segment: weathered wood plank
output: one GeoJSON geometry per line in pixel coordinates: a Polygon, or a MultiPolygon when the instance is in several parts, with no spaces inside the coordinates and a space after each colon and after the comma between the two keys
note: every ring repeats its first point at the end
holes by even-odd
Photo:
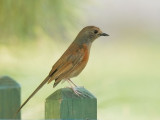
{"type": "MultiPolygon", "coordinates": [[[[21,89],[19,84],[9,77],[5,76],[1,77],[0,78],[0,119],[12,119],[15,113],[20,106],[20,97],[21,89]]],[[[20,119],[20,112],[16,117],[16,119],[20,119]]]]}
{"type": "Polygon", "coordinates": [[[58,90],[52,94],[46,99],[45,106],[45,118],[48,119],[72,119],[77,120],[75,119],[92,120],[96,120],[97,118],[97,100],[95,96],[94,96],[88,91],[85,88],[81,87],[82,88],[77,88],[82,94],[81,96],[77,96],[70,88],[63,88],[58,90]]]}

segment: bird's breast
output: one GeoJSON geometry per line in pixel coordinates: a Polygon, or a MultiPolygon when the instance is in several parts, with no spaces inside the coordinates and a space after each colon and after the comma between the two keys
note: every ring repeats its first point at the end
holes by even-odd
{"type": "Polygon", "coordinates": [[[89,58],[89,49],[87,45],[83,44],[83,46],[82,51],[84,55],[82,59],[82,62],[86,62],[86,64],[89,58]]]}
{"type": "Polygon", "coordinates": [[[82,58],[81,56],[80,61],[76,66],[75,65],[73,70],[72,68],[72,71],[70,75],[70,77],[74,77],[80,74],[85,67],[88,61],[89,57],[89,49],[87,45],[83,45],[79,50],[79,54],[82,54],[82,58]]]}

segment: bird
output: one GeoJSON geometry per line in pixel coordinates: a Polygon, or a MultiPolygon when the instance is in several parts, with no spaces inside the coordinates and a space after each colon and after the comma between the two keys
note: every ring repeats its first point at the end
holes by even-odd
{"type": "Polygon", "coordinates": [[[54,81],[53,88],[55,88],[62,80],[67,81],[71,85],[71,89],[73,90],[75,94],[80,95],[80,93],[72,86],[73,84],[76,88],[77,87],[71,80],[71,78],[78,76],[82,71],[85,67],[88,61],[90,52],[91,44],[92,46],[93,41],[101,36],[110,36],[107,34],[102,32],[99,27],[93,26],[89,26],[85,27],[80,31],[75,39],[68,48],[54,65],[53,65],[51,70],[47,76],[42,82],[35,90],[26,100],[20,107],[17,111],[16,113],[18,113],[31,98],[47,83],[49,84],[50,83],[53,81],[54,81]]]}

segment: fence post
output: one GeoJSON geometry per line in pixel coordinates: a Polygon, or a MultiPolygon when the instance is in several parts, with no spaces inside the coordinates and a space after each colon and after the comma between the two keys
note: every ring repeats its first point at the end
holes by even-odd
{"type": "Polygon", "coordinates": [[[48,97],[46,98],[45,107],[45,119],[72,119],[77,120],[75,119],[82,120],[97,120],[97,100],[95,96],[94,96],[88,91],[85,88],[81,87],[82,88],[77,88],[82,94],[81,96],[77,96],[70,88],[63,88],[58,90],[52,94],[48,97]]]}
{"type": "MultiPolygon", "coordinates": [[[[19,84],[9,77],[7,76],[2,76],[4,77],[0,77],[0,119],[12,119],[16,111],[20,106],[20,96],[21,98],[20,93],[21,89],[19,84]]],[[[16,117],[16,119],[20,119],[20,112],[16,117]]]]}

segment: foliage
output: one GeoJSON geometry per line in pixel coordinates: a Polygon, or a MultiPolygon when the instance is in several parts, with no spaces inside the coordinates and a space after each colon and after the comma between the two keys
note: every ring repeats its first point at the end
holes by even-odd
{"type": "MultiPolygon", "coordinates": [[[[26,38],[30,37],[35,38],[37,34],[37,30],[41,30],[52,37],[63,36],[61,37],[67,36],[67,34],[69,33],[65,32],[70,30],[67,30],[75,27],[75,22],[77,21],[78,11],[79,2],[72,0],[43,0],[0,0],[0,27],[1,25],[0,34],[0,42],[4,42],[9,38],[15,37],[26,38]]],[[[25,39],[20,39],[23,40],[25,39]]]]}

